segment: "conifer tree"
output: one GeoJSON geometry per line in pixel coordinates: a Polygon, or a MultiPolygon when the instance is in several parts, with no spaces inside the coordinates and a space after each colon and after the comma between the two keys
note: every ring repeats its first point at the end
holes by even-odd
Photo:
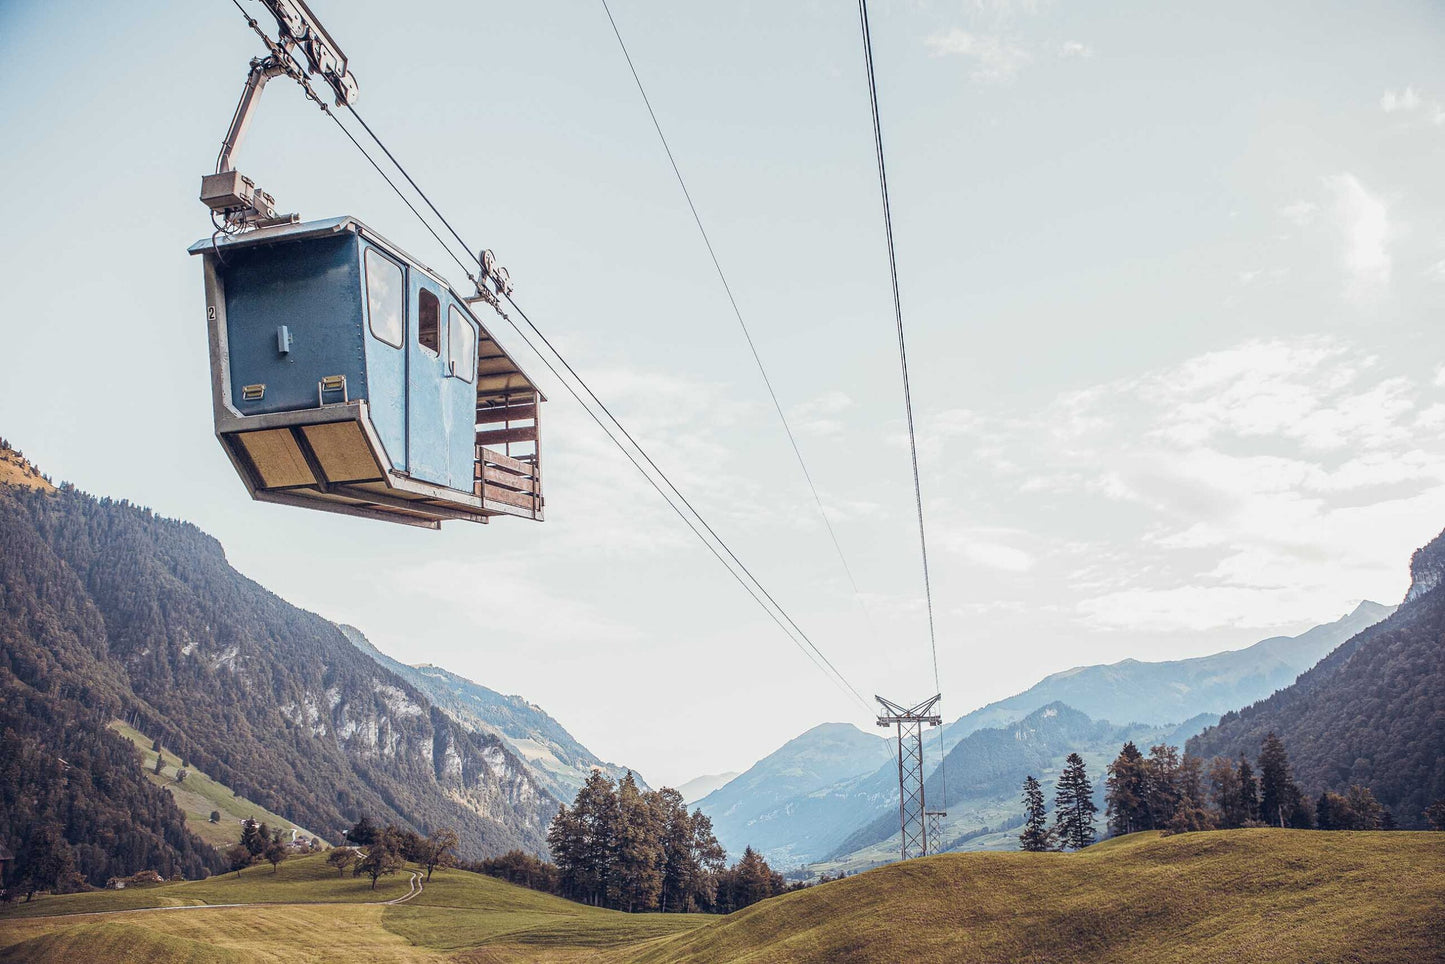
{"type": "Polygon", "coordinates": [[[1023,795],[1025,807],[1025,821],[1024,828],[1019,837],[1021,849],[1027,852],[1041,852],[1050,849],[1052,835],[1046,825],[1046,817],[1044,795],[1039,781],[1033,776],[1028,775],[1023,786],[1023,795]]]}
{"type": "Polygon", "coordinates": [[[1149,755],[1144,762],[1145,778],[1144,804],[1149,828],[1154,829],[1168,826],[1173,819],[1183,799],[1184,794],[1181,782],[1183,778],[1182,765],[1177,747],[1160,744],[1150,747],[1149,755]]]}
{"type": "Polygon", "coordinates": [[[616,803],[617,808],[614,838],[614,856],[612,882],[615,889],[615,905],[627,912],[647,911],[656,907],[661,892],[663,851],[660,843],[662,829],[657,819],[657,809],[648,805],[629,770],[617,786],[616,803]]]}
{"type": "Polygon", "coordinates": [[[254,819],[249,818],[243,821],[240,843],[254,857],[260,855],[268,842],[261,828],[254,819]]]}
{"type": "Polygon", "coordinates": [[[1086,772],[1084,761],[1077,753],[1071,753],[1066,759],[1066,763],[1057,783],[1055,799],[1055,830],[1061,849],[1081,849],[1093,843],[1096,836],[1094,822],[1097,807],[1093,801],[1093,789],[1086,772]]]}
{"type": "Polygon", "coordinates": [[[1147,806],[1148,778],[1144,758],[1133,741],[1125,742],[1118,757],[1107,767],[1106,794],[1107,829],[1111,835],[1120,836],[1151,827],[1147,806]]]}
{"type": "Polygon", "coordinates": [[[1281,827],[1290,826],[1308,828],[1309,815],[1301,792],[1293,780],[1283,741],[1272,731],[1264,738],[1258,760],[1260,773],[1259,819],[1264,823],[1281,827]]]}
{"type": "Polygon", "coordinates": [[[1253,768],[1242,751],[1238,763],[1237,774],[1239,786],[1239,808],[1242,815],[1240,825],[1256,820],[1259,812],[1259,798],[1258,787],[1253,768]]]}

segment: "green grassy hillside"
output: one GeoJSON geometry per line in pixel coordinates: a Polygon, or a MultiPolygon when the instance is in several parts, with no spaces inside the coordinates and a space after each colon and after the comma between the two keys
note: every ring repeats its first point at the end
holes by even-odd
{"type": "Polygon", "coordinates": [[[159,775],[153,772],[157,754],[152,748],[152,738],[116,719],[108,727],[135,745],[141,754],[141,764],[149,781],[167,790],[184,813],[187,828],[212,845],[224,848],[239,841],[241,834],[241,821],[251,818],[288,833],[294,828],[307,838],[316,836],[303,828],[237,794],[225,785],[192,766],[185,781],[178,784],[176,778],[180,760],[174,753],[163,750],[166,762],[159,775]],[[221,822],[211,824],[209,816],[212,811],[220,812],[221,822]]]}
{"type": "Polygon", "coordinates": [[[409,873],[386,879],[373,895],[366,880],[338,877],[319,855],[225,877],[144,890],[42,898],[0,914],[0,963],[106,960],[121,964],[248,961],[501,962],[517,961],[662,964],[748,962],[1055,962],[1425,962],[1445,959],[1445,833],[1317,833],[1253,829],[1162,838],[1148,833],[1112,841],[1078,854],[967,853],[945,855],[891,866],[765,902],[723,919],[676,915],[630,915],[583,906],[462,871],[438,871],[421,896],[400,905],[369,903],[405,895],[409,873]],[[264,907],[139,910],[145,900],[150,906],[262,902],[264,907]]]}
{"type": "Polygon", "coordinates": [[[1102,844],[1077,854],[974,853],[945,855],[895,865],[768,901],[623,960],[644,962],[765,962],[908,961],[956,964],[1009,961],[1146,962],[1420,962],[1445,960],[1445,833],[1356,833],[1249,830],[1166,837],[1141,833],[1102,844]]]}
{"type": "Polygon", "coordinates": [[[632,947],[702,925],[712,919],[694,915],[635,915],[589,907],[464,871],[438,870],[420,895],[402,905],[381,903],[407,895],[413,867],[380,881],[372,892],[369,879],[338,875],[319,854],[286,861],[274,875],[269,864],[201,881],[63,896],[43,896],[0,912],[0,963],[102,961],[124,964],[230,961],[447,961],[466,951],[468,960],[573,960],[609,948],[632,947]],[[232,907],[228,904],[266,904],[261,907],[232,907]]]}

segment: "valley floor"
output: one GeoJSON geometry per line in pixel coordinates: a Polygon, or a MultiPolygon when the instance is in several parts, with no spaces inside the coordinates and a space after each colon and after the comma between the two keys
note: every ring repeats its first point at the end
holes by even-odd
{"type": "Polygon", "coordinates": [[[910,861],[767,901],[725,918],[678,915],[630,915],[590,908],[465,872],[439,870],[423,891],[405,903],[382,904],[408,894],[410,873],[387,879],[373,893],[367,880],[338,876],[318,856],[289,861],[274,875],[268,865],[206,881],[127,891],[40,898],[0,914],[0,962],[324,962],[657,962],[992,962],[1424,962],[1445,960],[1445,834],[1252,830],[1175,836],[1133,835],[1074,854],[966,853],[910,861]],[[139,908],[184,907],[167,913],[139,908]]]}

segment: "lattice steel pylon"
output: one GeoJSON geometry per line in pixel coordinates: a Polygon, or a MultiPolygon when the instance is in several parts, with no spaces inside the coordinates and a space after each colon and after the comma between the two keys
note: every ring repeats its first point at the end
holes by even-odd
{"type": "Polygon", "coordinates": [[[884,710],[877,718],[877,726],[884,727],[896,726],[898,753],[900,804],[901,856],[904,860],[936,852],[941,818],[947,814],[942,811],[929,811],[926,806],[923,742],[922,737],[923,725],[936,726],[941,724],[941,717],[931,712],[942,696],[936,695],[915,706],[905,707],[875,695],[884,710]]]}

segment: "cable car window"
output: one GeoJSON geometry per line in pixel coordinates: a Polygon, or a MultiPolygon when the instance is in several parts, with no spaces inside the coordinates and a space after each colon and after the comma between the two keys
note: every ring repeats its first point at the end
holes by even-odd
{"type": "Polygon", "coordinates": [[[449,310],[449,374],[470,381],[476,371],[476,333],[471,323],[457,307],[451,306],[449,310]]]}
{"type": "Polygon", "coordinates": [[[424,288],[420,290],[418,322],[418,343],[434,355],[439,355],[440,341],[440,306],[438,297],[424,288]]]}
{"type": "Polygon", "coordinates": [[[372,248],[367,248],[364,257],[367,293],[367,306],[370,328],[376,338],[399,349],[403,343],[405,285],[403,271],[399,265],[372,248]]]}

